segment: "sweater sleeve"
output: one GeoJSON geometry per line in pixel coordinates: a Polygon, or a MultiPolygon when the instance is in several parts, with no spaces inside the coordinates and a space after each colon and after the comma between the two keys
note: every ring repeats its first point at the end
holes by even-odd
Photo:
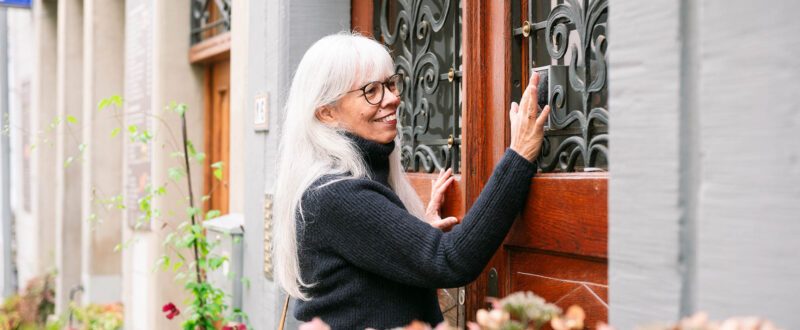
{"type": "Polygon", "coordinates": [[[397,196],[383,185],[370,180],[355,179],[338,181],[324,186],[307,195],[305,200],[316,206],[306,210],[314,221],[306,224],[305,233],[321,248],[329,249],[357,267],[395,281],[420,287],[439,288],[466,285],[477,277],[504,239],[527,197],[531,180],[537,168],[533,164],[512,150],[508,149],[481,193],[460,224],[446,234],[406,212],[397,196]]]}

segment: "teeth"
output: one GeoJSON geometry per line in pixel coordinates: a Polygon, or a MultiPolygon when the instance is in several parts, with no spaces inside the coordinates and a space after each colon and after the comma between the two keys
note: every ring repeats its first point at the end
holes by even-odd
{"type": "Polygon", "coordinates": [[[392,114],[392,115],[387,116],[381,119],[376,120],[376,122],[385,122],[393,120],[397,119],[396,118],[396,114],[392,114]]]}

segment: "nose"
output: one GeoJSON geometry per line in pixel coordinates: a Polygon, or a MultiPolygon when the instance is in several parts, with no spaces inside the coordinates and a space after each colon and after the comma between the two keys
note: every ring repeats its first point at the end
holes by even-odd
{"type": "Polygon", "coordinates": [[[383,86],[384,90],[384,97],[381,103],[381,107],[383,108],[396,107],[399,105],[400,101],[400,97],[391,92],[387,87],[383,86]]]}

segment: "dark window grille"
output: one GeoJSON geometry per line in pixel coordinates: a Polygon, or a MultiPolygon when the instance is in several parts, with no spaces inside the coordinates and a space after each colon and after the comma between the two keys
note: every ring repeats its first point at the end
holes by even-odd
{"type": "Polygon", "coordinates": [[[231,0],[191,0],[191,44],[194,45],[205,40],[224,33],[230,31],[231,0]]]}
{"type": "Polygon", "coordinates": [[[459,172],[461,136],[461,80],[462,76],[461,63],[461,4],[459,0],[434,1],[430,0],[402,0],[396,1],[376,0],[374,4],[376,9],[375,30],[381,32],[375,36],[388,46],[395,61],[395,69],[406,76],[398,113],[402,143],[402,161],[406,171],[430,173],[445,168],[453,168],[455,172],[459,172]]]}
{"type": "Polygon", "coordinates": [[[512,58],[516,63],[512,75],[515,99],[519,99],[522,89],[523,67],[539,72],[547,72],[549,81],[547,88],[551,113],[539,161],[541,172],[608,171],[608,96],[606,83],[607,75],[607,30],[608,0],[528,0],[515,0],[512,4],[512,19],[514,42],[512,48],[512,58]],[[523,13],[523,4],[527,10],[523,13]]]}

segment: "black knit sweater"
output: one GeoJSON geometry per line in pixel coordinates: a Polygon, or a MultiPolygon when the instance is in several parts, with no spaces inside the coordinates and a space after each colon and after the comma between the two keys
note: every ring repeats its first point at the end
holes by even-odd
{"type": "Polygon", "coordinates": [[[533,164],[512,150],[507,150],[481,194],[460,224],[446,234],[408,213],[401,201],[388,185],[389,164],[388,157],[394,148],[394,143],[380,144],[352,135],[348,135],[357,144],[371,171],[371,179],[350,179],[335,181],[336,176],[326,176],[317,181],[304,195],[302,202],[304,221],[298,217],[297,228],[298,250],[302,277],[307,283],[317,283],[304,291],[313,299],[309,301],[297,301],[294,317],[305,322],[317,316],[334,329],[363,329],[367,327],[384,329],[406,325],[415,319],[436,325],[444,320],[437,299],[436,289],[462,286],[474,280],[480,273],[503,240],[527,197],[531,180],[536,170],[533,164]]]}

